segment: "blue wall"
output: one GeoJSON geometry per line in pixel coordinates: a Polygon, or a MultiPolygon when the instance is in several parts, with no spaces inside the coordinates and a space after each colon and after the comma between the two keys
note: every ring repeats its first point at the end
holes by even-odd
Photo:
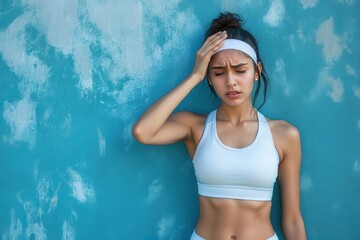
{"type": "MultiPolygon", "coordinates": [[[[258,38],[265,66],[272,81],[270,98],[262,111],[269,118],[284,119],[298,127],[302,135],[303,157],[301,173],[301,206],[309,239],[360,239],[360,80],[360,14],[360,0],[354,0],[243,1],[137,0],[52,0],[2,0],[0,5],[0,234],[3,239],[188,239],[195,225],[198,213],[197,192],[193,168],[185,148],[181,143],[168,146],[145,146],[138,143],[131,137],[131,126],[144,110],[158,98],[177,85],[191,71],[195,52],[201,45],[205,28],[219,12],[227,10],[239,13],[247,20],[245,25],[258,38]]],[[[205,113],[218,106],[205,84],[199,84],[178,108],[205,113]]],[[[272,221],[281,238],[279,189],[276,184],[273,202],[272,221]]]]}

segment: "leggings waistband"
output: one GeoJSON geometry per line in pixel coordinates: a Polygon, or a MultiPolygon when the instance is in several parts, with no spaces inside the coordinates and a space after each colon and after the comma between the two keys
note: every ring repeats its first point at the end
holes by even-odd
{"type": "MultiPolygon", "coordinates": [[[[198,235],[195,231],[196,230],[194,230],[190,238],[190,240],[207,240],[203,238],[198,235]]],[[[268,240],[278,240],[278,237],[275,232],[274,235],[272,237],[265,239],[268,240]]]]}
{"type": "Polygon", "coordinates": [[[190,240],[205,240],[205,239],[199,236],[195,231],[196,230],[194,230],[190,238],[190,240]]]}

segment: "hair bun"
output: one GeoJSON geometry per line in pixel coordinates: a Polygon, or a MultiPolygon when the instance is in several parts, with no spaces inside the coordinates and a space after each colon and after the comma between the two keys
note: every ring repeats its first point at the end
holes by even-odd
{"type": "Polygon", "coordinates": [[[243,21],[242,20],[237,14],[228,12],[224,12],[219,14],[218,18],[214,19],[206,33],[207,38],[208,37],[217,32],[226,30],[231,29],[242,29],[242,25],[243,21]]]}

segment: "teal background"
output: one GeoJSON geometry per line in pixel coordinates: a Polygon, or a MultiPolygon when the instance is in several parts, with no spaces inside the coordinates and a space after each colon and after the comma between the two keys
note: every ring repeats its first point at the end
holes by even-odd
{"type": "MultiPolygon", "coordinates": [[[[196,50],[201,46],[205,30],[212,19],[225,10],[241,14],[246,21],[245,25],[258,39],[263,60],[271,80],[271,90],[269,100],[260,111],[269,118],[286,120],[299,128],[301,133],[303,153],[301,173],[301,208],[309,239],[360,239],[360,107],[359,57],[360,53],[360,0],[243,1],[137,0],[53,0],[0,0],[0,236],[4,239],[188,239],[195,227],[198,211],[196,182],[193,167],[184,145],[180,143],[167,146],[147,146],[137,143],[131,135],[131,126],[148,106],[183,80],[192,69],[196,50]]],[[[218,105],[205,84],[200,83],[177,108],[206,114],[218,105]]],[[[273,200],[272,222],[279,236],[283,240],[280,221],[281,213],[278,184],[276,184],[273,200]]]]}

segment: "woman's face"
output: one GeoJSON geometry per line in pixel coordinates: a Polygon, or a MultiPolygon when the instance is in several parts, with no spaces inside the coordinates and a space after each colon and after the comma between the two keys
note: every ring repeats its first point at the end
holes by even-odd
{"type": "Polygon", "coordinates": [[[251,101],[251,94],[253,87],[254,79],[259,79],[258,73],[255,69],[252,59],[246,54],[237,50],[223,50],[212,57],[209,64],[209,73],[210,79],[209,79],[217,94],[222,100],[222,102],[230,106],[237,106],[246,101],[251,101]]]}

